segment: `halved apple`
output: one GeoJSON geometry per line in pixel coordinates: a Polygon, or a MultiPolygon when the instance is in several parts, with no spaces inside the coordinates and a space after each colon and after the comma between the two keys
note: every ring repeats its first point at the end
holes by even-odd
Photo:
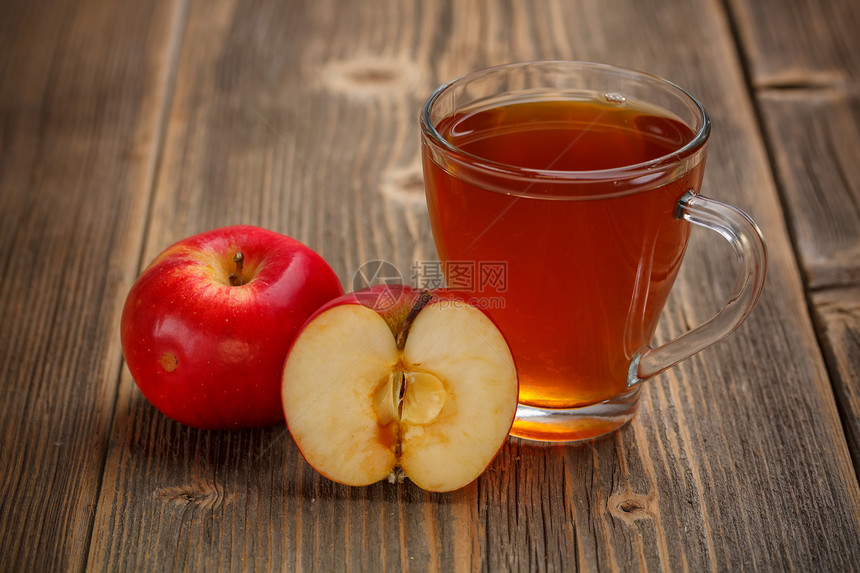
{"type": "Polygon", "coordinates": [[[367,485],[386,478],[399,466],[404,475],[426,491],[449,491],[465,486],[478,477],[496,455],[510,431],[517,405],[518,385],[513,359],[503,336],[484,312],[449,293],[435,293],[388,285],[348,294],[324,306],[303,328],[288,355],[283,375],[282,402],[288,427],[305,460],[325,477],[347,485],[367,485]]]}

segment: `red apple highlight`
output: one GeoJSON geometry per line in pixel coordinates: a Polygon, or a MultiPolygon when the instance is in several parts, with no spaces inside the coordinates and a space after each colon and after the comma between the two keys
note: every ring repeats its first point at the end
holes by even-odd
{"type": "Polygon", "coordinates": [[[257,227],[239,225],[212,230],[184,239],[165,250],[139,275],[125,302],[121,322],[122,351],[133,378],[144,395],[159,411],[179,422],[200,429],[233,429],[265,426],[283,421],[280,391],[283,363],[289,348],[303,324],[323,304],[343,294],[341,283],[329,265],[308,247],[287,236],[257,227]]]}
{"type": "Polygon", "coordinates": [[[465,486],[479,476],[496,455],[510,431],[517,405],[518,385],[513,359],[502,334],[482,311],[458,299],[451,293],[419,292],[409,288],[387,286],[345,295],[322,307],[300,332],[285,362],[282,392],[284,412],[289,430],[306,461],[325,477],[347,485],[367,485],[388,477],[397,467],[422,489],[447,492],[465,486]]]}

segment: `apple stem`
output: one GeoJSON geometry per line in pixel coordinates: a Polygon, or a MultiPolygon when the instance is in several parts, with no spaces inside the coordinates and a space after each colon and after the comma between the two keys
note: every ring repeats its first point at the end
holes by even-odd
{"type": "Polygon", "coordinates": [[[427,289],[421,291],[412,308],[407,315],[399,332],[396,337],[396,344],[399,351],[404,349],[407,337],[412,324],[422,309],[432,300],[433,294],[427,289]]]}
{"type": "Polygon", "coordinates": [[[243,270],[244,256],[241,251],[237,251],[233,259],[236,265],[236,269],[235,272],[229,275],[229,281],[231,286],[241,286],[245,284],[245,281],[243,275],[243,270]]]}

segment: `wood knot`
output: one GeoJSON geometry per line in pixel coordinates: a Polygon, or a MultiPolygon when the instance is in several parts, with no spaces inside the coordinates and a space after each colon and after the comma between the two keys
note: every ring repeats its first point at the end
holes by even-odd
{"type": "Polygon", "coordinates": [[[324,67],[322,73],[323,84],[329,89],[354,97],[363,97],[407,93],[419,89],[424,75],[416,62],[394,59],[374,58],[365,56],[352,59],[331,62],[324,67]]]}
{"type": "Polygon", "coordinates": [[[387,67],[368,67],[366,68],[359,68],[347,73],[347,77],[357,85],[392,84],[397,82],[399,74],[394,69],[387,67]]]}
{"type": "Polygon", "coordinates": [[[624,500],[618,504],[618,508],[627,513],[634,513],[642,510],[645,508],[636,500],[631,499],[629,500],[624,500]]]}
{"type": "Polygon", "coordinates": [[[186,491],[178,494],[177,497],[183,500],[188,503],[193,503],[198,504],[204,500],[208,499],[208,496],[199,492],[186,491]]]}
{"type": "Polygon", "coordinates": [[[383,195],[399,203],[412,207],[422,207],[426,206],[423,175],[420,167],[416,166],[411,167],[390,169],[383,175],[380,190],[383,195]]]}
{"type": "Polygon", "coordinates": [[[219,507],[224,503],[230,500],[214,484],[210,484],[200,480],[195,480],[195,483],[168,487],[159,488],[154,492],[154,496],[160,498],[165,499],[175,504],[186,506],[191,506],[203,509],[213,509],[219,507]]]}
{"type": "Polygon", "coordinates": [[[653,517],[655,513],[654,503],[651,495],[646,496],[640,494],[636,494],[626,491],[610,496],[608,503],[608,508],[611,514],[618,518],[626,520],[634,520],[653,517]]]}

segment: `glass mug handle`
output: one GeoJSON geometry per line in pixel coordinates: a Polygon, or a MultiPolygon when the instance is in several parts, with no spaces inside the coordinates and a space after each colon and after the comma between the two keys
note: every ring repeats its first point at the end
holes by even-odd
{"type": "Polygon", "coordinates": [[[631,388],[697,353],[728,335],[742,323],[755,305],[764,287],[766,271],[766,248],[760,231],[755,223],[745,213],[730,205],[698,195],[689,190],[678,201],[676,216],[694,224],[716,231],[732,245],[737,256],[740,268],[731,296],[723,309],[705,323],[656,348],[648,346],[633,357],[628,372],[627,387],[631,388]]]}

